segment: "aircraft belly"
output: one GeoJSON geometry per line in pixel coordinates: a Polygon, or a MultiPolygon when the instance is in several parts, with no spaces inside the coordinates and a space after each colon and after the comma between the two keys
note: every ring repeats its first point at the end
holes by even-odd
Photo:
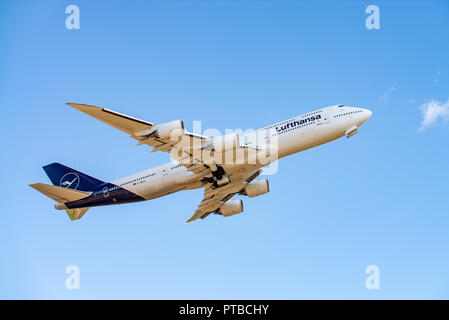
{"type": "Polygon", "coordinates": [[[344,132],[341,132],[341,128],[327,124],[326,124],[316,128],[309,128],[300,132],[293,132],[284,136],[279,138],[279,158],[280,158],[299,152],[321,145],[327,143],[344,136],[344,132]]]}
{"type": "Polygon", "coordinates": [[[172,193],[182,190],[184,188],[181,186],[179,186],[174,183],[174,175],[168,175],[164,177],[159,179],[151,179],[128,189],[132,192],[142,197],[146,200],[148,200],[156,198],[172,193]]]}
{"type": "Polygon", "coordinates": [[[113,185],[111,185],[106,188],[102,190],[97,191],[93,193],[89,196],[75,201],[65,203],[68,209],[109,205],[116,204],[130,203],[134,202],[143,201],[146,199],[139,195],[132,192],[124,188],[117,187],[113,185]],[[106,192],[102,191],[106,189],[106,192]]]}

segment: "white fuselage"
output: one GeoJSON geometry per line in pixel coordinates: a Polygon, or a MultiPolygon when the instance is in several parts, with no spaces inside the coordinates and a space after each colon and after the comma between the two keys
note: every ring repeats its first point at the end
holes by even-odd
{"type": "MultiPolygon", "coordinates": [[[[335,140],[348,134],[349,130],[359,128],[371,115],[371,111],[362,108],[345,106],[330,106],[274,124],[258,130],[259,136],[266,136],[268,141],[277,140],[278,159],[335,140]]],[[[174,162],[170,162],[117,180],[111,182],[136,194],[147,200],[159,197],[182,190],[199,188],[203,185],[200,181],[185,183],[179,183],[181,177],[188,174],[188,170],[183,166],[174,162]]],[[[240,139],[242,145],[250,147],[257,147],[257,142],[253,141],[251,136],[242,135],[240,139]]],[[[229,166],[230,170],[236,166],[229,166]]],[[[252,165],[251,170],[256,169],[252,165]]],[[[244,168],[244,164],[239,167],[244,168]]]]}

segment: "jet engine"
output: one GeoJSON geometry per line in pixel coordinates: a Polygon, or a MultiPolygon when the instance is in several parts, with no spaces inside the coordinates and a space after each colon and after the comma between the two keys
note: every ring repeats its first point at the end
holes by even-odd
{"type": "Polygon", "coordinates": [[[135,133],[136,136],[143,137],[155,137],[161,139],[169,139],[174,136],[179,136],[184,133],[185,129],[184,121],[180,120],[173,121],[156,125],[142,131],[135,133]]]}
{"type": "Polygon", "coordinates": [[[270,192],[269,183],[267,179],[258,179],[248,184],[245,188],[245,189],[240,193],[249,197],[253,197],[261,195],[270,192]]]}
{"type": "Polygon", "coordinates": [[[226,217],[234,215],[243,212],[243,201],[240,199],[235,199],[229,201],[222,206],[221,207],[218,211],[218,213],[226,217]]]}

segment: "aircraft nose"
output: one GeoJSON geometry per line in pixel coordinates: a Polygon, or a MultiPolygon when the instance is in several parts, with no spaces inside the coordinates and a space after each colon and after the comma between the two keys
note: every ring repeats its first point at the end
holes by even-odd
{"type": "Polygon", "coordinates": [[[372,115],[372,111],[368,109],[363,109],[363,121],[364,121],[368,120],[371,116],[372,115]]]}
{"type": "Polygon", "coordinates": [[[371,115],[374,113],[370,110],[366,109],[364,109],[364,111],[366,114],[366,119],[367,121],[370,117],[371,119],[371,115]]]}
{"type": "Polygon", "coordinates": [[[358,122],[358,126],[362,125],[365,122],[371,117],[372,113],[373,112],[367,109],[363,108],[362,107],[362,112],[360,114],[358,122]]]}

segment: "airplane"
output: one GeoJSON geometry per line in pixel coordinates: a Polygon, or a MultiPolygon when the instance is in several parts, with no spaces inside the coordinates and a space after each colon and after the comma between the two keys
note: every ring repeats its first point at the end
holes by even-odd
{"type": "Polygon", "coordinates": [[[170,153],[173,161],[111,182],[103,181],[59,163],[53,163],[43,167],[53,185],[41,183],[29,184],[35,189],[56,201],[55,208],[59,210],[65,210],[71,220],[78,220],[92,207],[143,201],[157,198],[183,190],[204,188],[204,196],[194,213],[186,222],[204,219],[212,213],[228,217],[243,212],[243,201],[239,199],[230,199],[237,195],[253,197],[270,192],[268,179],[256,179],[262,172],[262,168],[274,163],[279,159],[335,140],[345,136],[349,138],[358,132],[360,126],[371,117],[372,112],[366,108],[337,105],[326,107],[259,129],[253,133],[246,133],[240,136],[236,132],[215,138],[186,131],[184,121],[178,120],[160,124],[156,124],[125,115],[102,107],[73,103],[66,104],[96,119],[128,134],[134,139],[138,141],[137,145],[145,144],[153,148],[152,152],[158,151],[170,153]]]}

